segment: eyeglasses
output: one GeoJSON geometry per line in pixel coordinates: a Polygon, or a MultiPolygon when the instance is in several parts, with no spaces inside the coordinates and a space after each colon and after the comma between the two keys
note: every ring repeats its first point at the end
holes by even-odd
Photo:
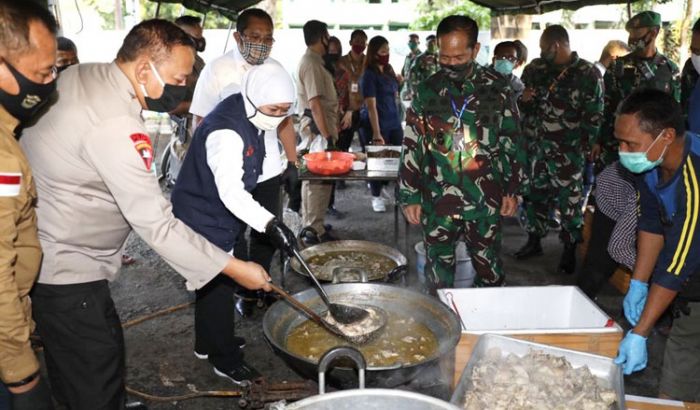
{"type": "Polygon", "coordinates": [[[272,36],[265,36],[267,37],[260,36],[256,34],[251,35],[241,34],[242,37],[244,37],[253,43],[259,44],[263,43],[270,46],[274,44],[275,40],[272,36]]]}
{"type": "Polygon", "coordinates": [[[495,59],[498,60],[507,60],[511,62],[517,62],[517,57],[513,56],[495,56],[495,59]]]}

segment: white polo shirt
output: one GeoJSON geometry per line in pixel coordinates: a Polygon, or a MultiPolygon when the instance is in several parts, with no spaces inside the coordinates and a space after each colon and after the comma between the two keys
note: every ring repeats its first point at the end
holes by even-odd
{"type": "MultiPolygon", "coordinates": [[[[244,74],[252,67],[241,55],[236,44],[231,50],[207,64],[202,71],[196,84],[190,109],[191,114],[204,117],[212,111],[218,103],[227,97],[241,91],[241,85],[244,74]]],[[[263,163],[263,169],[258,181],[259,183],[270,179],[281,174],[283,167],[280,152],[277,131],[265,131],[265,146],[266,154],[263,163]]],[[[273,62],[279,64],[276,60],[269,58],[264,62],[268,63],[273,62]]]]}

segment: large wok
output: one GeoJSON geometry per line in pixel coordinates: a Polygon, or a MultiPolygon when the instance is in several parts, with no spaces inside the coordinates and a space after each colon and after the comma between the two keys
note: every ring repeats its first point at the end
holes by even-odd
{"type": "MultiPolygon", "coordinates": [[[[387,257],[394,261],[395,265],[394,269],[390,271],[378,273],[368,272],[364,272],[360,269],[349,266],[339,264],[336,270],[332,271],[320,270],[314,271],[315,276],[321,281],[330,282],[358,282],[377,281],[394,282],[402,276],[406,271],[407,259],[402,253],[395,249],[386,245],[374,242],[358,240],[341,240],[321,243],[304,249],[300,251],[301,256],[307,261],[314,256],[323,255],[330,252],[347,251],[354,251],[358,252],[382,255],[387,257]]],[[[304,276],[308,276],[297,260],[293,257],[290,262],[291,268],[296,272],[304,276]]]]}
{"type": "MultiPolygon", "coordinates": [[[[456,315],[445,305],[435,298],[401,287],[382,284],[358,283],[324,285],[331,299],[346,303],[371,304],[379,307],[387,311],[411,317],[428,327],[438,339],[438,348],[434,354],[420,362],[408,365],[397,365],[389,367],[367,367],[367,386],[392,388],[410,381],[422,370],[438,364],[440,358],[452,354],[461,334],[461,329],[456,315]]],[[[263,332],[275,352],[282,357],[289,366],[306,378],[314,380],[317,376],[317,362],[304,357],[293,354],[286,349],[286,339],[291,330],[308,318],[284,301],[280,300],[268,309],[263,319],[263,332]]],[[[356,377],[353,368],[336,367],[326,376],[329,383],[340,388],[347,388],[355,384],[356,377]]],[[[318,313],[326,310],[315,289],[308,289],[293,296],[318,313]]]]}

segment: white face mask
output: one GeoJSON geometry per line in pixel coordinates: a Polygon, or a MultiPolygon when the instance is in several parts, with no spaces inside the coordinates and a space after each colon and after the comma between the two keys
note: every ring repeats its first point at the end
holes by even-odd
{"type": "Polygon", "coordinates": [[[690,59],[696,71],[696,72],[700,73],[700,55],[697,55],[693,53],[691,53],[690,59]]]}
{"type": "Polygon", "coordinates": [[[251,123],[257,128],[264,131],[269,131],[277,129],[280,123],[287,117],[286,115],[278,116],[273,116],[265,114],[258,110],[257,109],[253,116],[248,118],[251,123]]]}

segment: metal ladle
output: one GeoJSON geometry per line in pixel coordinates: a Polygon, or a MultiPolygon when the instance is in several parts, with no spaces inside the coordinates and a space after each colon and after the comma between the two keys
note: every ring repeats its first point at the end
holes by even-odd
{"type": "Polygon", "coordinates": [[[361,334],[355,335],[350,335],[344,332],[337,326],[325,320],[310,308],[273,283],[269,283],[269,284],[273,291],[277,293],[294,306],[302,311],[313,321],[326,329],[351,343],[359,345],[366,343],[372,339],[384,326],[386,322],[382,322],[381,325],[371,330],[361,334]]]}
{"type": "Polygon", "coordinates": [[[293,253],[296,258],[312,280],[319,292],[321,298],[328,307],[331,315],[337,322],[344,324],[350,324],[358,322],[366,318],[370,314],[367,310],[361,307],[344,304],[332,303],[324,289],[303,258],[298,251],[294,248],[293,253]]]}

